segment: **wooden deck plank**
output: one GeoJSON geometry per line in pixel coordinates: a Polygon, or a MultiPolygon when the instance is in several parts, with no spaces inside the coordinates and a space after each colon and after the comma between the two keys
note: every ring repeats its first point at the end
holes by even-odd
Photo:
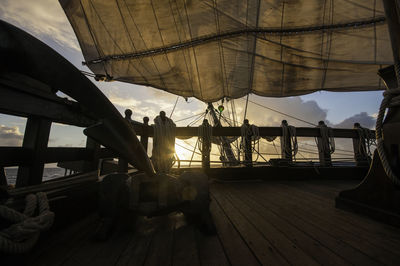
{"type": "Polygon", "coordinates": [[[281,202],[277,203],[277,199],[274,195],[276,188],[272,185],[260,188],[261,192],[255,189],[254,185],[249,186],[247,185],[241,185],[240,187],[236,186],[234,188],[242,192],[255,201],[258,202],[267,209],[273,212],[282,219],[284,220],[313,238],[316,239],[326,247],[336,254],[340,256],[347,261],[355,265],[375,265],[379,264],[377,261],[351,246],[348,245],[339,239],[337,239],[335,235],[330,234],[324,230],[310,222],[307,216],[303,215],[298,215],[292,211],[293,210],[281,202]]]}
{"type": "Polygon", "coordinates": [[[144,266],[163,265],[168,266],[172,264],[173,244],[174,233],[176,222],[176,218],[171,215],[166,217],[165,222],[166,220],[166,225],[154,235],[147,252],[148,254],[145,261],[144,266]]]}
{"type": "Polygon", "coordinates": [[[251,266],[260,265],[260,264],[245,242],[243,240],[238,232],[229,220],[225,215],[219,204],[213,199],[210,206],[211,213],[216,226],[218,235],[222,243],[222,245],[227,256],[230,264],[234,266],[246,265],[251,266]]]}
{"type": "Polygon", "coordinates": [[[174,232],[173,255],[172,261],[173,261],[172,265],[177,266],[188,266],[186,265],[200,266],[200,260],[198,256],[198,252],[196,243],[194,226],[184,225],[183,226],[176,228],[174,232]]]}
{"type": "MultiPolygon", "coordinates": [[[[334,208],[334,198],[328,199],[303,190],[302,187],[293,187],[290,185],[287,189],[291,191],[289,196],[298,203],[304,204],[304,209],[310,210],[310,204],[314,204],[312,208],[314,213],[324,218],[329,217],[329,220],[341,225],[346,230],[350,233],[355,233],[367,239],[374,239],[380,241],[374,241],[384,248],[387,248],[396,252],[400,244],[400,230],[397,228],[374,221],[365,217],[338,209],[334,208]],[[318,208],[318,212],[314,211],[318,208]]],[[[396,253],[400,255],[400,250],[396,253]]]]}
{"type": "Polygon", "coordinates": [[[77,244],[85,241],[91,237],[91,233],[89,229],[91,228],[93,224],[96,224],[97,215],[93,214],[70,226],[61,231],[54,234],[41,243],[39,243],[39,246],[33,250],[26,260],[32,265],[58,265],[62,263],[63,259],[67,258],[73,253],[75,249],[77,244]]]}
{"type": "MultiPolygon", "coordinates": [[[[322,230],[324,230],[345,243],[354,247],[375,260],[377,260],[384,264],[391,265],[396,265],[399,258],[391,251],[381,248],[376,245],[375,239],[369,239],[364,237],[359,232],[347,231],[345,227],[341,224],[339,226],[336,214],[329,217],[325,215],[321,215],[310,207],[309,207],[311,203],[313,207],[318,207],[318,202],[314,201],[308,202],[310,204],[301,204],[301,197],[297,197],[290,199],[295,193],[293,189],[285,189],[285,185],[278,184],[275,187],[276,192],[274,193],[282,208],[288,208],[292,214],[307,218],[314,226],[318,227],[322,230]]],[[[326,209],[334,210],[332,206],[326,209]]],[[[254,188],[259,192],[258,188],[254,188]]]]}
{"type": "Polygon", "coordinates": [[[96,242],[91,239],[85,240],[79,248],[77,248],[76,252],[61,264],[65,266],[71,265],[115,265],[117,262],[122,252],[126,247],[129,243],[132,237],[132,233],[127,232],[124,230],[120,229],[111,236],[109,240],[102,242],[96,242]]]}
{"type": "Polygon", "coordinates": [[[27,265],[186,265],[245,265],[276,264],[311,265],[315,264],[332,265],[344,265],[348,264],[363,265],[397,265],[400,260],[400,229],[382,224],[364,217],[334,208],[334,194],[353,185],[352,181],[299,181],[291,182],[278,182],[236,183],[212,184],[211,189],[212,200],[210,210],[217,228],[217,236],[204,236],[195,227],[186,224],[184,215],[177,213],[162,217],[140,219],[133,234],[118,229],[109,241],[101,243],[91,242],[90,237],[94,232],[93,220],[75,224],[69,228],[50,237],[47,243],[36,249],[28,257],[27,265]]]}
{"type": "Polygon", "coordinates": [[[119,257],[115,265],[119,266],[138,265],[143,265],[144,262],[148,253],[148,248],[151,241],[154,236],[154,232],[150,232],[152,233],[144,234],[136,233],[134,237],[130,241],[125,249],[119,257]]]}
{"type": "Polygon", "coordinates": [[[218,236],[206,236],[197,230],[196,231],[196,238],[200,263],[203,266],[228,266],[229,263],[218,236]]]}
{"type": "Polygon", "coordinates": [[[310,256],[314,258],[318,263],[325,265],[352,265],[346,261],[337,254],[336,254],[326,247],[320,241],[305,233],[277,215],[269,209],[266,208],[244,193],[231,188],[223,191],[228,194],[229,194],[230,198],[238,204],[241,202],[248,206],[242,209],[248,209],[252,208],[254,212],[258,213],[260,217],[255,219],[261,219],[268,222],[280,231],[298,247],[310,256]]]}
{"type": "Polygon", "coordinates": [[[228,189],[221,188],[217,189],[232,203],[243,216],[247,218],[250,223],[271,243],[290,264],[317,265],[318,263],[311,257],[300,249],[297,244],[285,236],[282,232],[278,230],[271,224],[266,220],[259,214],[259,210],[256,210],[243,203],[243,201],[239,201],[234,197],[230,194],[228,189]]]}
{"type": "Polygon", "coordinates": [[[224,211],[226,215],[235,227],[241,236],[261,263],[261,264],[265,265],[269,264],[282,265],[288,265],[289,263],[271,243],[242,215],[217,189],[213,189],[212,194],[213,196],[224,211]]]}

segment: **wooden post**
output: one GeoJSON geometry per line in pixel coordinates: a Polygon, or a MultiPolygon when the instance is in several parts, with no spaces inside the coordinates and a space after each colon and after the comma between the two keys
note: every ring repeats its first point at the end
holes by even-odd
{"type": "Polygon", "coordinates": [[[245,136],[245,158],[244,162],[246,166],[251,167],[252,165],[252,144],[251,135],[249,136],[245,136]]]}
{"type": "Polygon", "coordinates": [[[49,136],[51,127],[51,121],[49,120],[36,117],[29,117],[26,124],[25,132],[22,146],[33,150],[33,155],[28,164],[28,165],[19,166],[18,171],[16,183],[16,187],[20,187],[25,186],[39,184],[42,182],[42,179],[44,167],[44,158],[48,143],[49,136]]]}
{"type": "Polygon", "coordinates": [[[140,141],[144,148],[147,154],[148,150],[148,138],[149,134],[148,129],[149,118],[148,117],[144,117],[143,120],[144,126],[142,128],[142,135],[140,137],[140,141]]]}
{"type": "Polygon", "coordinates": [[[100,157],[99,159],[100,148],[101,150],[100,144],[93,140],[92,138],[88,137],[87,136],[86,145],[86,149],[90,150],[90,151],[92,155],[92,160],[88,161],[85,162],[83,171],[85,172],[97,170],[99,167],[99,163],[100,157]]]}
{"type": "MultiPolygon", "coordinates": [[[[353,138],[353,143],[354,157],[357,166],[368,166],[369,164],[369,157],[367,153],[367,149],[365,136],[363,136],[359,131],[359,137],[357,138],[353,138]]],[[[355,123],[354,125],[354,129],[360,129],[361,127],[359,123],[355,123]]]]}
{"type": "Polygon", "coordinates": [[[287,161],[292,162],[292,155],[291,136],[287,121],[283,119],[282,124],[287,126],[282,126],[282,135],[280,142],[281,144],[281,158],[287,161]],[[284,130],[287,132],[283,132],[284,130]]]}
{"type": "Polygon", "coordinates": [[[4,167],[2,166],[0,166],[0,186],[7,186],[8,184],[5,173],[4,167]]]}
{"type": "Polygon", "coordinates": [[[212,143],[211,144],[212,132],[212,128],[207,119],[204,119],[202,125],[199,126],[198,132],[198,138],[196,144],[196,146],[198,142],[201,142],[201,150],[200,148],[202,155],[202,168],[205,169],[209,169],[210,167],[210,155],[212,143]]]}

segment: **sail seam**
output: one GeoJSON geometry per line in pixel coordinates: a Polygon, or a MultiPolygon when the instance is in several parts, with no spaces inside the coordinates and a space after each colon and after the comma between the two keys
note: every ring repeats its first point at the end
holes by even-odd
{"type": "Polygon", "coordinates": [[[373,19],[339,24],[316,26],[312,27],[292,28],[283,29],[269,28],[250,28],[241,30],[226,32],[225,33],[209,35],[196,38],[186,42],[173,44],[168,46],[151,49],[133,53],[106,56],[84,62],[87,65],[100,63],[105,61],[116,60],[121,60],[129,58],[139,58],[158,54],[196,46],[200,45],[204,43],[222,39],[233,38],[242,35],[253,34],[273,35],[277,36],[282,35],[289,35],[310,34],[315,32],[329,30],[331,31],[336,30],[340,30],[348,28],[356,28],[372,26],[376,25],[376,24],[385,22],[386,18],[384,17],[380,17],[373,19]]]}

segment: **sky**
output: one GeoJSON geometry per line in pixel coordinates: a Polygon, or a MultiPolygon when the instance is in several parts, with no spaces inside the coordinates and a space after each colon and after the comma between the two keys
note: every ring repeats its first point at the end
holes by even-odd
{"type": "MultiPolygon", "coordinates": [[[[250,95],[249,100],[315,124],[320,120],[325,120],[330,127],[351,128],[354,122],[359,122],[362,126],[373,129],[375,125],[375,119],[382,97],[382,91],[339,93],[322,91],[298,97],[276,98],[261,97],[254,95],[250,95]]],[[[70,25],[58,1],[54,0],[37,0],[33,1],[15,0],[1,0],[0,11],[0,18],[26,31],[47,44],[63,56],[81,70],[91,71],[82,65],[83,57],[78,42],[70,25]]],[[[178,96],[153,88],[118,82],[97,82],[92,80],[117,108],[122,114],[127,107],[133,110],[133,119],[141,121],[144,116],[148,116],[151,122],[162,109],[170,116],[178,96]]],[[[50,135],[49,146],[81,147],[85,145],[86,139],[82,132],[83,128],[61,125],[53,122],[50,135]]],[[[0,114],[0,146],[20,146],[22,142],[26,119],[17,117],[0,114]]],[[[289,123],[295,126],[310,126],[301,122],[256,105],[250,102],[247,112],[247,117],[251,123],[260,126],[279,126],[282,119],[287,119],[289,123]]],[[[205,104],[193,98],[185,99],[179,97],[172,119],[176,121],[202,112],[207,108],[205,104]]],[[[195,139],[191,139],[185,142],[177,141],[182,146],[176,146],[178,156],[190,159],[192,147],[195,143],[195,139]]],[[[236,110],[240,122],[243,118],[245,98],[235,100],[236,110]]],[[[352,150],[351,142],[345,141],[338,141],[339,147],[346,150],[352,150]]],[[[263,143],[261,149],[267,153],[276,149],[271,144],[263,143]]],[[[186,126],[193,121],[189,119],[177,123],[178,126],[186,126]]],[[[305,145],[313,145],[314,140],[304,140],[305,145]]],[[[213,152],[217,154],[217,148],[213,147],[213,152]]],[[[195,155],[195,159],[199,157],[195,155]]]]}

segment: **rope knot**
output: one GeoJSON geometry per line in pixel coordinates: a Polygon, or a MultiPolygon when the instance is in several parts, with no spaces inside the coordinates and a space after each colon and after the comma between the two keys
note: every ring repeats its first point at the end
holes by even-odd
{"type": "Polygon", "coordinates": [[[26,203],[24,211],[21,213],[3,205],[0,206],[0,217],[15,223],[7,228],[0,231],[0,250],[6,253],[12,253],[17,254],[26,252],[32,248],[37,241],[41,232],[47,230],[52,226],[54,219],[54,213],[49,210],[49,206],[46,194],[42,192],[38,192],[36,195],[32,194],[28,194],[25,199],[26,203]],[[34,217],[35,212],[39,214],[34,217]]]}

